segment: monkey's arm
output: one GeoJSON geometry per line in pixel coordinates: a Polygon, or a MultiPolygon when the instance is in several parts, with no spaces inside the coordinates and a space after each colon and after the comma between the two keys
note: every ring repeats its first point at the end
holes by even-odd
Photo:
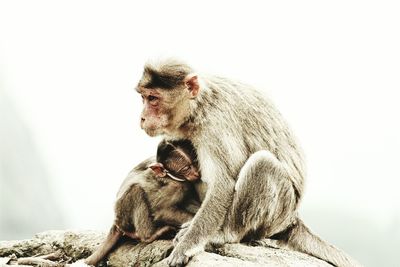
{"type": "Polygon", "coordinates": [[[134,205],[135,209],[133,215],[133,221],[135,228],[137,234],[141,240],[147,239],[155,233],[156,229],[154,225],[154,219],[152,215],[151,210],[147,196],[144,190],[140,187],[138,187],[136,193],[137,194],[134,205]]]}
{"type": "Polygon", "coordinates": [[[219,165],[219,161],[216,159],[210,160],[207,161],[207,167],[202,172],[202,177],[207,177],[208,188],[205,199],[196,215],[193,219],[191,224],[185,233],[176,246],[169,257],[168,262],[169,266],[178,266],[187,263],[190,257],[196,253],[202,251],[211,237],[222,224],[226,214],[232,202],[234,192],[235,182],[219,165]]]}
{"type": "Polygon", "coordinates": [[[153,235],[156,229],[155,228],[148,199],[146,193],[142,187],[137,184],[133,184],[117,201],[115,205],[115,223],[123,232],[128,233],[133,233],[137,236],[142,240],[148,239],[149,237],[153,235]]]}
{"type": "Polygon", "coordinates": [[[160,221],[165,223],[165,224],[179,227],[180,226],[184,223],[192,219],[193,218],[193,214],[184,210],[179,209],[175,207],[173,207],[166,209],[162,209],[156,212],[155,211],[154,217],[156,221],[160,221]]]}

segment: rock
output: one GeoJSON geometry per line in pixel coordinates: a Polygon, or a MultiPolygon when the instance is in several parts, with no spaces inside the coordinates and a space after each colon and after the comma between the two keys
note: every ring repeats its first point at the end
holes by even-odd
{"type": "MultiPolygon", "coordinates": [[[[16,264],[19,260],[25,264],[31,259],[40,255],[44,263],[47,263],[49,259],[53,260],[55,264],[63,265],[67,263],[72,263],[89,256],[102,241],[105,237],[104,233],[92,231],[47,231],[36,235],[32,239],[15,241],[0,241],[0,260],[1,266],[6,266],[16,264]],[[54,255],[58,255],[56,260],[54,255]]],[[[192,258],[187,267],[199,267],[216,266],[220,267],[229,266],[238,266],[242,267],[253,266],[310,266],[319,266],[323,267],[332,266],[325,262],[302,253],[292,251],[273,247],[249,246],[242,244],[227,244],[212,251],[200,253],[192,258]]],[[[109,266],[113,267],[130,266],[145,266],[166,267],[166,257],[172,249],[172,242],[169,240],[158,240],[150,244],[138,243],[132,240],[121,240],[116,249],[110,253],[107,259],[100,263],[100,266],[109,266]]],[[[71,266],[85,266],[81,261],[71,266]]],[[[54,266],[50,264],[46,266],[54,266]]]]}

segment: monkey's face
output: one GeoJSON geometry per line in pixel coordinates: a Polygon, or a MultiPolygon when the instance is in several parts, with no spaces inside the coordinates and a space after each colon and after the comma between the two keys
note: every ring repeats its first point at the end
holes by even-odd
{"type": "Polygon", "coordinates": [[[167,170],[168,173],[174,177],[176,177],[180,179],[184,179],[188,181],[193,181],[198,180],[200,176],[198,171],[196,167],[189,161],[187,159],[181,158],[171,158],[170,160],[166,161],[164,165],[167,170]]]}
{"type": "Polygon", "coordinates": [[[137,92],[141,94],[143,101],[143,110],[141,116],[141,120],[140,124],[142,129],[150,136],[155,136],[165,134],[174,134],[179,129],[181,125],[185,123],[190,114],[190,101],[196,97],[199,90],[198,77],[192,74],[186,76],[182,81],[173,86],[175,87],[165,88],[154,86],[154,82],[150,82],[155,77],[149,78],[149,74],[144,74],[137,87],[137,92]]]}
{"type": "Polygon", "coordinates": [[[188,181],[194,181],[199,179],[200,177],[199,172],[195,166],[191,165],[185,170],[183,170],[185,176],[188,181]]]}
{"type": "Polygon", "coordinates": [[[187,164],[183,166],[182,167],[180,163],[176,164],[172,162],[168,162],[165,164],[159,163],[155,163],[150,165],[149,168],[152,169],[156,178],[161,179],[169,178],[173,180],[181,182],[188,181],[194,181],[200,178],[200,174],[195,166],[191,164],[187,164]]]}
{"type": "Polygon", "coordinates": [[[186,151],[180,147],[176,147],[169,143],[164,140],[159,145],[157,152],[157,162],[152,164],[149,166],[153,171],[156,177],[163,178],[167,176],[172,179],[178,181],[194,181],[200,178],[200,175],[197,166],[197,162],[195,157],[191,153],[186,151]]]}
{"type": "Polygon", "coordinates": [[[137,90],[141,95],[143,102],[143,109],[141,115],[140,127],[150,136],[155,136],[168,133],[179,127],[180,124],[189,113],[189,100],[183,90],[175,89],[176,90],[154,89],[139,87],[137,90]]]}

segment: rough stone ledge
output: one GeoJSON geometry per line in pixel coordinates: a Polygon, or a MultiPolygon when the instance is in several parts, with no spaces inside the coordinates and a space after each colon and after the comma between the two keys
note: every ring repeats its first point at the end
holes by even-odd
{"type": "MultiPolygon", "coordinates": [[[[14,265],[25,266],[32,265],[48,267],[53,267],[64,266],[68,263],[72,263],[89,256],[102,241],[105,237],[104,233],[92,231],[74,231],[48,231],[37,234],[31,239],[11,241],[0,241],[0,266],[7,266],[14,265]]],[[[246,267],[255,266],[287,266],[306,267],[321,266],[321,267],[332,266],[325,262],[302,253],[272,247],[250,246],[242,244],[227,244],[211,252],[203,252],[193,257],[187,266],[189,267],[234,266],[246,267]]],[[[143,244],[139,244],[131,240],[122,240],[118,246],[100,266],[122,267],[129,266],[147,266],[166,267],[165,258],[172,249],[172,242],[169,240],[159,240],[147,245],[143,244]]],[[[73,264],[77,266],[83,266],[83,264],[73,264]]]]}

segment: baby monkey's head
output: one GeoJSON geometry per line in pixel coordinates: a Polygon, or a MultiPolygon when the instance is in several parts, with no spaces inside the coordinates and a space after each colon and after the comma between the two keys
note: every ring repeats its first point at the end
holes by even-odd
{"type": "Polygon", "coordinates": [[[186,140],[181,140],[167,141],[163,140],[158,146],[157,153],[157,162],[149,166],[155,173],[157,177],[162,177],[169,176],[171,179],[179,181],[193,181],[198,180],[200,176],[197,163],[197,158],[195,150],[193,146],[190,141],[186,140]]]}

